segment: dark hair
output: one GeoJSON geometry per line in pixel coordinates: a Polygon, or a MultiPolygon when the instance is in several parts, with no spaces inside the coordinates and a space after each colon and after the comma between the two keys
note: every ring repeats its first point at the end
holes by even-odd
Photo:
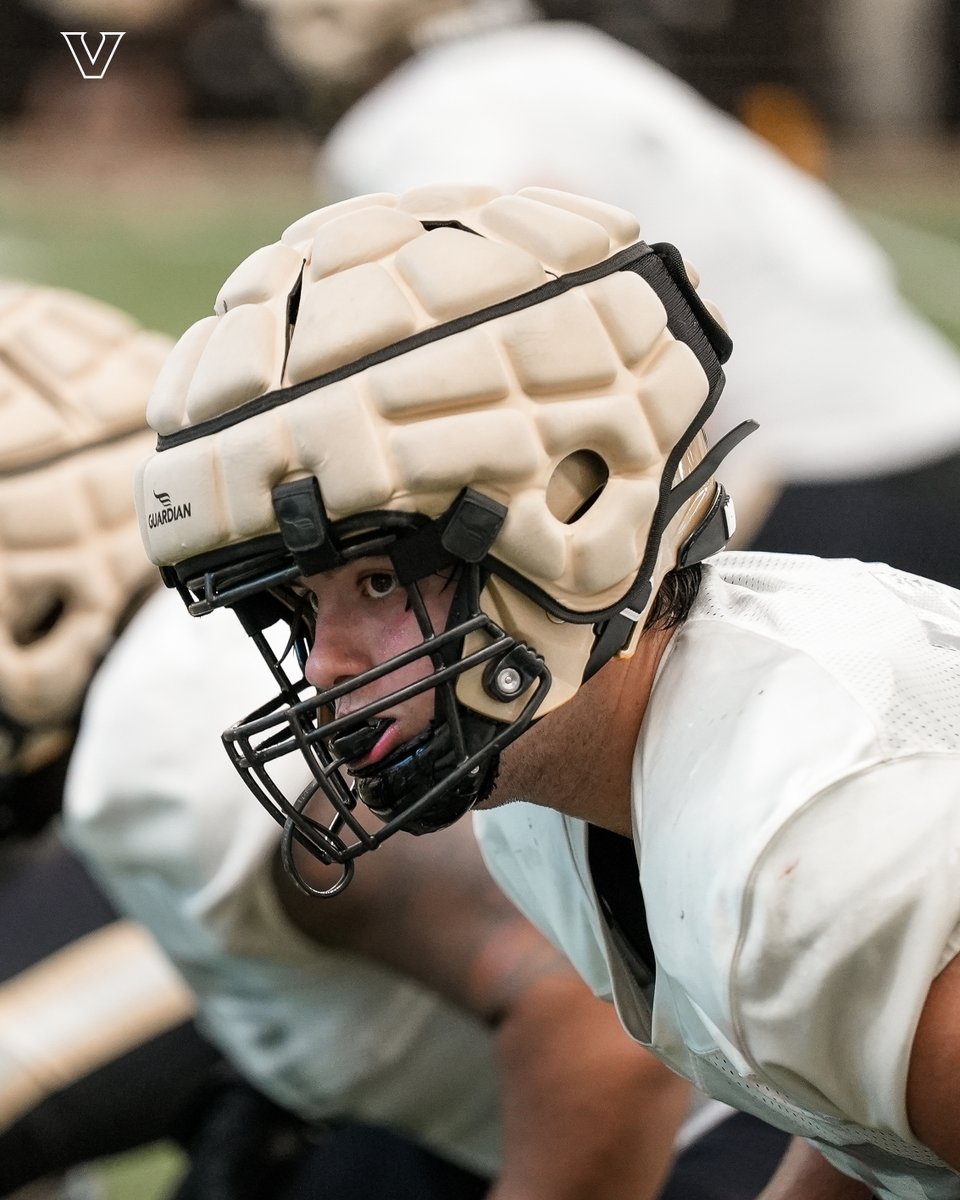
{"type": "Polygon", "coordinates": [[[669,630],[682,623],[687,617],[700,589],[702,578],[702,567],[699,562],[689,566],[672,570],[664,578],[655,596],[644,625],[645,630],[669,630]]]}

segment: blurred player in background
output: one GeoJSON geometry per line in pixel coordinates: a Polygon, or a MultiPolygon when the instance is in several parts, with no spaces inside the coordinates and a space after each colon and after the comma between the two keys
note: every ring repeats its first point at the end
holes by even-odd
{"type": "MultiPolygon", "coordinates": [[[[325,200],[382,190],[395,193],[436,179],[481,180],[509,190],[534,183],[603,197],[639,214],[648,237],[676,240],[700,274],[708,294],[723,296],[725,313],[738,334],[726,392],[728,413],[759,420],[764,434],[747,442],[728,468],[729,486],[738,494],[739,545],[882,561],[953,584],[960,583],[951,514],[960,506],[960,359],[951,345],[904,303],[883,253],[853,222],[830,191],[644,56],[585,24],[544,20],[523,0],[245,0],[266,14],[277,46],[307,79],[340,81],[363,93],[334,129],[321,152],[318,180],[325,200]]],[[[549,17],[551,0],[538,6],[549,17]]]]}
{"type": "Polygon", "coordinates": [[[108,306],[59,289],[0,284],[0,394],[4,431],[0,456],[0,910],[4,932],[0,942],[0,1194],[90,1159],[163,1137],[186,1136],[199,1108],[209,1104],[223,1079],[220,1055],[196,1032],[192,994],[144,929],[119,916],[73,854],[64,847],[52,818],[60,811],[64,779],[87,686],[99,663],[138,604],[154,587],[153,573],[144,565],[129,496],[130,470],[152,440],[143,423],[143,405],[170,344],[108,306]]]}

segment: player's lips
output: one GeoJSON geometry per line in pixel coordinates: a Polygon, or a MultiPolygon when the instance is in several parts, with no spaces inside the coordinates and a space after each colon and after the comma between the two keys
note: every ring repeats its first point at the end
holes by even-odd
{"type": "Polygon", "coordinates": [[[332,739],[331,746],[337,756],[342,758],[351,770],[355,770],[372,766],[381,761],[400,743],[402,732],[393,717],[372,718],[357,729],[332,739]]]}

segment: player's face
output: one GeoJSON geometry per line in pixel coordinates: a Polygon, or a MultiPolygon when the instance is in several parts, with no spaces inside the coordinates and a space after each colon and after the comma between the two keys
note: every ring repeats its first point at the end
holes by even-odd
{"type": "MultiPolygon", "coordinates": [[[[424,638],[404,587],[400,586],[389,558],[370,558],[359,559],[335,570],[305,578],[300,587],[314,613],[315,631],[304,671],[307,681],[321,691],[344,683],[420,643],[424,638]]],[[[432,688],[381,711],[378,718],[390,722],[369,752],[350,764],[355,767],[371,767],[427,728],[434,714],[435,693],[432,688]]],[[[431,674],[433,662],[425,655],[341,697],[336,704],[336,717],[345,716],[431,674]]],[[[420,591],[435,631],[444,629],[454,590],[449,575],[433,575],[420,582],[420,591]]]]}

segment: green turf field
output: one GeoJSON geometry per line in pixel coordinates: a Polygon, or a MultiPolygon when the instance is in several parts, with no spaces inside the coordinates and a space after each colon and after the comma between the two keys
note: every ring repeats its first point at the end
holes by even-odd
{"type": "Polygon", "coordinates": [[[931,319],[960,345],[960,292],[956,281],[960,278],[960,148],[950,147],[905,151],[902,157],[889,153],[866,170],[840,158],[835,184],[855,216],[887,251],[896,269],[903,292],[931,319]]]}
{"type": "Polygon", "coordinates": [[[102,1200],[164,1200],[180,1177],[184,1163],[182,1155],[174,1145],[159,1143],[146,1149],[124,1154],[105,1162],[90,1170],[95,1182],[102,1190],[102,1200]]]}
{"type": "Polygon", "coordinates": [[[161,160],[139,159],[126,172],[115,162],[104,179],[95,172],[54,172],[13,151],[14,168],[5,168],[4,141],[0,137],[0,275],[78,289],[127,310],[148,326],[177,335],[189,324],[211,312],[218,287],[242,258],[267,242],[275,240],[286,225],[319,204],[309,178],[312,154],[297,143],[261,154],[258,143],[204,144],[161,160]]]}
{"type": "Polygon", "coordinates": [[[279,201],[213,211],[154,213],[133,209],[117,202],[94,206],[83,202],[67,210],[61,197],[0,194],[0,209],[12,215],[16,234],[0,241],[0,271],[38,281],[73,288],[109,301],[136,316],[147,325],[178,335],[188,324],[211,311],[218,285],[246,253],[275,238],[300,206],[279,201]]]}

